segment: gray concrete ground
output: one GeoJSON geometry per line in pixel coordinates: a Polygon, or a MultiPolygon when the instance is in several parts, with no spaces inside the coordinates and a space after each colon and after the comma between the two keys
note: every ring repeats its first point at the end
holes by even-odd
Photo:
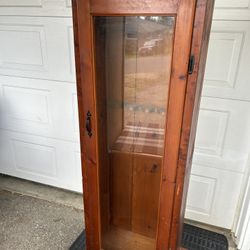
{"type": "Polygon", "coordinates": [[[13,190],[11,192],[5,190],[9,188],[9,184],[14,184],[17,180],[17,188],[22,181],[17,179],[8,177],[10,181],[7,187],[3,187],[3,177],[0,177],[0,250],[51,250],[68,249],[83,229],[84,228],[83,215],[83,210],[78,208],[82,206],[82,197],[81,195],[25,181],[23,183],[23,189],[18,193],[13,190]],[[25,190],[29,191],[33,190],[32,196],[25,194],[25,190]],[[49,201],[44,199],[47,191],[50,194],[48,196],[49,201]],[[53,191],[56,195],[53,199],[53,191]],[[43,193],[40,197],[38,193],[43,193]],[[63,199],[66,205],[63,205],[63,199]],[[41,190],[46,191],[44,194],[41,190]],[[24,194],[20,194],[22,190],[24,194]],[[75,201],[79,199],[79,203],[75,201]],[[36,192],[33,191],[37,188],[36,192]]]}
{"type": "MultiPolygon", "coordinates": [[[[83,208],[82,195],[36,183],[31,182],[7,176],[0,175],[0,250],[60,250],[69,249],[70,246],[84,228],[83,215],[83,208]]],[[[229,244],[229,250],[234,250],[236,249],[229,231],[203,224],[187,220],[186,222],[193,225],[223,234],[228,238],[229,244]]]]}
{"type": "Polygon", "coordinates": [[[82,194],[75,193],[56,188],[25,180],[0,174],[0,190],[5,190],[10,191],[16,193],[22,194],[41,199],[61,204],[79,209],[83,209],[83,203],[82,194]]]}

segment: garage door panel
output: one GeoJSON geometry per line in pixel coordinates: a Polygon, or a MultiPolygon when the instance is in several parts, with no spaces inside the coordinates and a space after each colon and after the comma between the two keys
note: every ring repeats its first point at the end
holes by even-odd
{"type": "Polygon", "coordinates": [[[224,228],[233,229],[233,225],[244,181],[244,177],[247,171],[250,148],[250,90],[249,86],[250,78],[249,72],[250,44],[250,0],[216,0],[207,61],[199,117],[195,148],[193,159],[192,173],[190,182],[186,212],[185,216],[189,219],[224,228]]]}
{"type": "Polygon", "coordinates": [[[10,119],[17,120],[39,123],[47,124],[51,121],[48,108],[49,106],[48,99],[50,99],[50,91],[48,90],[30,88],[26,88],[15,86],[2,85],[2,93],[3,109],[5,108],[4,112],[10,119]],[[19,104],[15,106],[15,102],[19,104]]]}
{"type": "Polygon", "coordinates": [[[0,76],[0,127],[4,129],[31,134],[72,141],[79,141],[78,114],[76,90],[76,86],[68,83],[30,79],[0,76]]]}
{"type": "Polygon", "coordinates": [[[78,141],[79,139],[79,121],[78,106],[78,102],[77,93],[73,93],[72,95],[72,99],[73,115],[73,123],[74,128],[73,128],[75,136],[77,139],[78,141]]]}
{"type": "Polygon", "coordinates": [[[201,108],[199,118],[199,123],[197,133],[197,137],[196,144],[195,148],[197,153],[203,154],[220,157],[224,155],[223,154],[225,143],[225,139],[229,120],[230,112],[228,111],[223,111],[215,110],[207,108],[201,108]]]}
{"type": "MultiPolygon", "coordinates": [[[[66,189],[77,191],[82,191],[80,146],[79,145],[78,112],[75,79],[74,50],[70,0],[1,0],[0,5],[0,64],[0,172],[22,178],[66,189]]],[[[212,30],[197,136],[186,214],[186,218],[222,227],[231,228],[246,167],[246,161],[250,146],[250,122],[249,91],[250,77],[249,73],[250,43],[250,0],[216,0],[216,5],[212,30]]]]}
{"type": "Polygon", "coordinates": [[[56,178],[57,174],[56,153],[56,148],[46,145],[42,145],[40,144],[21,141],[15,139],[11,139],[11,144],[15,166],[16,170],[20,172],[33,174],[35,172],[36,175],[41,177],[56,178]]]}
{"type": "Polygon", "coordinates": [[[245,170],[249,152],[250,150],[250,106],[248,102],[241,102],[233,100],[203,97],[202,99],[199,117],[195,148],[193,160],[194,163],[206,166],[211,166],[216,168],[235,171],[243,173],[245,170]]]}
{"type": "Polygon", "coordinates": [[[0,38],[1,36],[0,44],[2,49],[1,54],[1,69],[17,70],[40,71],[46,71],[48,67],[46,46],[45,35],[45,31],[44,26],[23,25],[21,26],[12,24],[11,26],[7,25],[1,25],[0,29],[0,38]]]}
{"type": "Polygon", "coordinates": [[[59,18],[37,17],[12,17],[0,16],[0,47],[2,48],[0,56],[0,74],[13,76],[34,78],[54,80],[71,82],[75,82],[74,52],[73,43],[73,35],[72,22],[71,18],[59,18]]]}
{"type": "Polygon", "coordinates": [[[1,173],[10,175],[54,186],[80,192],[82,191],[81,182],[80,150],[79,144],[77,143],[69,142],[58,140],[19,133],[1,130],[0,133],[1,138],[0,147],[0,157],[1,173]]]}
{"type": "Polygon", "coordinates": [[[66,5],[67,7],[71,7],[72,5],[71,0],[66,0],[66,5]]]}
{"type": "Polygon", "coordinates": [[[19,7],[17,6],[33,7],[42,7],[43,5],[42,0],[25,0],[21,2],[18,0],[2,0],[0,4],[0,6],[12,6],[19,7]]]}
{"type": "Polygon", "coordinates": [[[226,8],[226,9],[229,8],[248,8],[250,3],[250,1],[248,0],[216,0],[215,3],[215,8],[223,8],[221,9],[226,8]]]}
{"type": "Polygon", "coordinates": [[[211,211],[214,198],[216,189],[217,179],[212,177],[204,176],[203,176],[192,174],[190,179],[189,194],[187,202],[187,213],[191,213],[198,214],[202,216],[207,217],[211,216],[212,211],[211,211]],[[202,202],[196,197],[203,197],[202,202]]]}
{"type": "Polygon", "coordinates": [[[235,214],[241,189],[241,185],[243,178],[243,174],[239,173],[206,167],[199,165],[194,164],[192,169],[192,173],[190,181],[189,190],[187,201],[187,206],[185,216],[188,219],[196,220],[204,223],[214,225],[220,227],[231,229],[235,214]]]}
{"type": "Polygon", "coordinates": [[[230,98],[244,100],[250,100],[249,94],[245,90],[250,80],[248,59],[250,56],[250,49],[249,45],[250,41],[250,22],[248,21],[243,22],[235,21],[213,21],[212,30],[209,47],[208,54],[204,84],[203,96],[208,96],[224,98],[230,98]]]}
{"type": "Polygon", "coordinates": [[[250,1],[248,0],[216,0],[215,3],[215,8],[213,16],[214,21],[215,20],[250,20],[250,1]]]}
{"type": "Polygon", "coordinates": [[[70,16],[71,14],[71,1],[69,0],[21,0],[23,1],[17,0],[1,0],[0,5],[0,15],[23,15],[44,16],[70,16]]]}
{"type": "Polygon", "coordinates": [[[206,86],[226,88],[235,88],[237,75],[239,66],[239,62],[242,52],[242,47],[244,43],[244,32],[235,33],[237,32],[222,32],[213,32],[210,37],[210,41],[209,54],[207,60],[207,65],[204,84],[206,86]]]}

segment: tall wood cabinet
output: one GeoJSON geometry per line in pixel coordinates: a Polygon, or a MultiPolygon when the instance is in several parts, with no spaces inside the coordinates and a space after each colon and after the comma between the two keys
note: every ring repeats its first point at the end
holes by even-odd
{"type": "Polygon", "coordinates": [[[179,243],[194,142],[200,96],[206,57],[213,5],[213,0],[73,0],[73,12],[77,81],[78,104],[79,110],[82,166],[87,250],[156,250],[179,249],[179,243]]]}

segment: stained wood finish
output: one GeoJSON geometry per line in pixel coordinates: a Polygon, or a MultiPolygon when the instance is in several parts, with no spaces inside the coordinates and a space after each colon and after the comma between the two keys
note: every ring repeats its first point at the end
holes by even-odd
{"type": "Polygon", "coordinates": [[[72,3],[73,14],[74,32],[75,55],[76,61],[77,89],[79,113],[81,149],[81,156],[83,180],[85,224],[86,230],[86,244],[88,250],[98,250],[101,248],[100,243],[100,213],[99,190],[99,175],[97,165],[98,160],[97,145],[98,145],[97,138],[98,138],[96,124],[95,92],[94,70],[93,63],[93,50],[92,19],[90,15],[89,3],[85,0],[77,1],[79,0],[73,0],[72,3]],[[91,113],[91,118],[92,136],[89,137],[85,129],[86,115],[89,110],[91,113]]]}
{"type": "Polygon", "coordinates": [[[133,164],[132,163],[133,159],[131,154],[127,153],[115,152],[111,152],[111,194],[112,192],[111,199],[111,204],[112,214],[111,221],[113,225],[118,226],[124,229],[131,230],[132,206],[131,207],[132,201],[132,184],[133,178],[132,174],[133,170],[132,168],[133,164]]]}
{"type": "Polygon", "coordinates": [[[156,235],[157,227],[157,219],[159,207],[159,194],[161,174],[162,157],[160,157],[149,155],[139,155],[139,154],[135,156],[135,162],[133,170],[133,182],[132,205],[132,231],[151,238],[155,239],[156,235]]]}
{"type": "Polygon", "coordinates": [[[188,66],[192,35],[194,14],[195,10],[195,1],[191,0],[180,0],[179,7],[176,19],[176,25],[172,66],[169,94],[169,100],[167,112],[165,147],[163,166],[160,199],[159,219],[157,241],[157,249],[168,249],[172,215],[172,210],[174,199],[174,194],[177,164],[178,160],[178,155],[181,133],[181,129],[183,114],[185,95],[186,90],[188,66]]]}
{"type": "Polygon", "coordinates": [[[183,183],[186,172],[188,184],[189,167],[185,172],[186,162],[190,167],[197,118],[199,98],[202,78],[204,73],[204,67],[206,51],[208,45],[200,44],[208,39],[204,34],[209,31],[211,16],[208,10],[212,8],[211,0],[198,0],[196,19],[192,47],[192,53],[201,58],[196,63],[195,73],[188,77],[187,71],[191,45],[196,0],[148,0],[144,1],[120,0],[73,0],[73,11],[77,80],[78,104],[79,110],[82,166],[85,212],[87,250],[101,250],[100,201],[99,187],[100,183],[99,176],[100,148],[98,148],[97,110],[95,69],[94,68],[93,32],[92,15],[105,15],[162,14],[166,15],[174,14],[176,18],[176,23],[170,85],[168,102],[164,159],[163,161],[159,203],[159,221],[157,227],[157,241],[155,249],[160,250],[177,249],[177,236],[180,226],[181,197],[186,194],[183,183]],[[85,131],[85,118],[88,111],[92,113],[92,128],[93,134],[90,138],[85,131]],[[192,120],[194,125],[190,134],[192,120]],[[206,24],[205,19],[209,19],[206,24]],[[199,83],[196,88],[196,82],[199,83]]]}
{"type": "Polygon", "coordinates": [[[110,1],[102,0],[90,0],[90,9],[92,14],[95,15],[127,15],[146,14],[150,15],[151,14],[176,14],[178,8],[178,4],[179,0],[156,0],[158,1],[152,0],[137,1],[133,0],[108,0],[110,1]]]}
{"type": "Polygon", "coordinates": [[[124,229],[130,230],[134,232],[151,238],[155,238],[157,229],[157,219],[159,206],[158,202],[159,198],[159,193],[161,174],[162,157],[158,156],[136,154],[113,151],[110,155],[111,160],[110,162],[112,175],[111,179],[111,208],[112,212],[111,223],[115,226],[124,229]]]}
{"type": "Polygon", "coordinates": [[[182,228],[184,217],[186,202],[189,181],[195,140],[201,94],[203,83],[207,53],[214,5],[214,0],[197,0],[196,10],[192,42],[191,55],[195,55],[195,61],[194,70],[192,74],[188,76],[188,80],[185,101],[185,106],[183,116],[181,140],[178,159],[178,164],[176,180],[176,186],[174,198],[174,206],[171,226],[170,249],[177,249],[180,243],[182,232],[182,228]]]}
{"type": "Polygon", "coordinates": [[[148,237],[126,230],[115,227],[113,227],[108,234],[109,235],[105,235],[105,240],[104,245],[105,249],[114,250],[120,249],[133,250],[151,250],[155,248],[155,240],[152,239],[148,237]],[[115,241],[114,243],[114,239],[116,239],[115,241]]]}

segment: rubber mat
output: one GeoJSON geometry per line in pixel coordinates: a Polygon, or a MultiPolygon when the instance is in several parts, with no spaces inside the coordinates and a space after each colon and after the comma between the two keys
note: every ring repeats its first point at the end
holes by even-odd
{"type": "MultiPolygon", "coordinates": [[[[183,247],[189,250],[228,250],[228,243],[226,238],[224,235],[213,232],[193,226],[188,224],[184,224],[183,230],[182,241],[182,247],[183,247]]],[[[78,237],[75,241],[70,248],[70,250],[84,250],[85,248],[85,231],[83,231],[78,237]]]]}
{"type": "Polygon", "coordinates": [[[83,231],[77,238],[74,242],[69,249],[70,250],[85,250],[86,239],[85,236],[85,230],[83,230],[83,231]]]}
{"type": "Polygon", "coordinates": [[[228,242],[225,236],[224,235],[213,232],[200,228],[188,224],[184,224],[183,230],[182,241],[182,245],[183,247],[188,249],[189,250],[228,250],[228,242]]]}

